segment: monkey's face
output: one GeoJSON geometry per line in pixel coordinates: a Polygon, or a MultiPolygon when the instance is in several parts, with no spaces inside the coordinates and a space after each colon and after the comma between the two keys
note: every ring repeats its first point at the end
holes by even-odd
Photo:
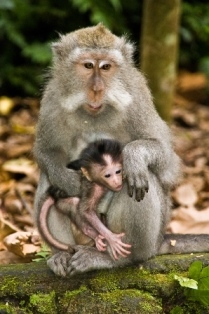
{"type": "MultiPolygon", "coordinates": [[[[94,50],[86,52],[87,51],[77,48],[77,50],[73,52],[63,61],[66,66],[63,74],[59,72],[57,76],[60,81],[62,80],[63,97],[61,100],[61,105],[70,112],[76,112],[77,110],[82,108],[84,111],[92,116],[96,116],[103,112],[106,108],[107,110],[112,109],[120,112],[125,110],[129,106],[132,101],[132,95],[127,91],[127,87],[121,79],[121,67],[126,63],[121,53],[115,49],[108,51],[99,52],[94,50]]],[[[65,66],[61,65],[57,68],[60,72],[65,66]]]]}
{"type": "Polygon", "coordinates": [[[134,66],[132,57],[134,49],[133,45],[128,42],[125,37],[118,37],[113,34],[100,23],[97,26],[81,29],[63,36],[60,36],[60,40],[52,45],[54,59],[53,60],[52,75],[55,79],[55,83],[59,86],[60,104],[70,112],[74,112],[82,108],[90,115],[96,116],[108,109],[118,110],[119,112],[126,111],[127,106],[133,101],[132,94],[132,90],[129,90],[130,75],[127,75],[134,66]]]}
{"type": "Polygon", "coordinates": [[[120,162],[113,162],[112,157],[107,155],[104,158],[106,162],[106,166],[98,165],[94,165],[92,170],[90,174],[91,180],[111,190],[116,192],[121,190],[122,186],[122,163],[120,162]]]}
{"type": "Polygon", "coordinates": [[[99,53],[83,53],[79,59],[75,64],[76,72],[80,81],[83,85],[83,89],[85,93],[85,100],[83,104],[83,109],[92,115],[96,115],[103,111],[106,105],[108,97],[108,91],[110,84],[116,73],[118,64],[107,55],[99,53]]]}

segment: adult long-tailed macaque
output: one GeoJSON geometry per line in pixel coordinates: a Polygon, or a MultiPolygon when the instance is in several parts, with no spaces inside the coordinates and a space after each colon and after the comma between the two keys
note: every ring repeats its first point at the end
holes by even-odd
{"type": "MultiPolygon", "coordinates": [[[[43,94],[34,150],[35,156],[41,170],[41,174],[36,196],[36,218],[47,195],[47,190],[50,185],[56,186],[63,190],[70,196],[79,196],[80,190],[80,175],[76,171],[66,168],[67,164],[78,158],[81,151],[91,142],[97,139],[106,138],[118,140],[123,146],[123,168],[126,176],[126,180],[121,191],[113,194],[112,198],[107,203],[107,227],[114,233],[125,233],[124,243],[132,244],[131,253],[127,258],[112,259],[108,251],[100,253],[95,247],[76,245],[71,226],[66,216],[54,210],[50,211],[48,222],[49,229],[53,236],[60,241],[73,245],[76,252],[72,254],[62,251],[53,251],[54,255],[48,260],[48,265],[56,274],[64,276],[102,268],[109,268],[127,265],[146,260],[156,254],[181,251],[186,253],[190,248],[187,242],[192,243],[193,252],[209,250],[209,236],[196,237],[192,235],[186,237],[178,236],[175,248],[169,245],[169,235],[164,239],[164,231],[170,208],[169,190],[176,182],[179,172],[179,159],[173,151],[170,132],[167,126],[158,115],[153,105],[152,98],[143,75],[135,68],[132,57],[133,53],[133,45],[127,41],[125,37],[117,37],[102,25],[78,30],[60,37],[60,40],[52,45],[54,58],[50,78],[43,94]]],[[[170,239],[175,239],[175,235],[171,235],[170,239]]]]}
{"type": "Polygon", "coordinates": [[[112,233],[101,221],[96,214],[96,208],[109,189],[115,192],[119,192],[122,187],[122,152],[120,143],[116,141],[103,139],[89,144],[81,153],[78,160],[74,161],[68,165],[68,168],[82,171],[83,175],[81,181],[81,193],[80,197],[70,197],[64,192],[55,187],[51,186],[49,189],[49,196],[44,203],[39,214],[39,229],[43,237],[50,245],[59,250],[65,250],[73,253],[73,248],[71,245],[67,245],[55,239],[50,233],[47,219],[51,206],[55,205],[58,210],[60,210],[69,216],[72,221],[83,233],[91,238],[95,241],[96,246],[99,251],[105,251],[107,245],[103,242],[104,238],[108,241],[114,258],[117,259],[119,255],[125,257],[129,254],[131,245],[123,243],[121,239],[125,233],[117,234],[112,233]]]}

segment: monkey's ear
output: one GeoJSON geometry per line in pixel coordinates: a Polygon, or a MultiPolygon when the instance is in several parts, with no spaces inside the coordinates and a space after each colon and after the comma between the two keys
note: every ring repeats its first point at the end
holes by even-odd
{"type": "Polygon", "coordinates": [[[120,38],[119,39],[118,37],[119,41],[117,40],[117,45],[120,49],[121,50],[123,55],[126,59],[127,61],[128,59],[128,62],[132,63],[133,61],[133,56],[135,48],[133,44],[129,42],[125,36],[124,36],[120,38]]]}
{"type": "Polygon", "coordinates": [[[63,46],[61,42],[54,42],[56,43],[52,43],[51,47],[53,54],[55,62],[56,60],[60,60],[64,58],[65,56],[65,49],[64,51],[63,46]]]}
{"type": "Polygon", "coordinates": [[[60,38],[60,40],[56,42],[52,43],[51,48],[53,53],[54,59],[54,61],[59,60],[61,60],[69,56],[69,55],[77,46],[77,42],[75,34],[70,33],[66,35],[63,35],[59,34],[60,38]]]}
{"type": "Polygon", "coordinates": [[[81,167],[82,174],[88,179],[86,180],[92,181],[92,180],[87,169],[83,167],[81,167]]]}

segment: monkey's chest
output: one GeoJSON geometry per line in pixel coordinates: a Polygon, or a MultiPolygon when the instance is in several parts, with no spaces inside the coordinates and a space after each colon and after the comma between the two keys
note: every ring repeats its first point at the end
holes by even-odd
{"type": "Polygon", "coordinates": [[[87,147],[89,143],[102,139],[108,139],[117,140],[121,143],[128,143],[130,140],[130,136],[126,131],[124,127],[122,127],[117,130],[105,130],[103,131],[95,129],[89,130],[84,130],[75,135],[71,143],[72,146],[68,148],[68,154],[70,151],[70,161],[74,160],[78,158],[82,150],[86,148],[87,147]]]}

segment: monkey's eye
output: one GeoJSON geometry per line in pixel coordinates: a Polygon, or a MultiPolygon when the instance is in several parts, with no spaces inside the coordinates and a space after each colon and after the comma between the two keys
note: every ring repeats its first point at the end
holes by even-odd
{"type": "Polygon", "coordinates": [[[93,67],[93,63],[89,62],[85,63],[84,62],[84,67],[88,69],[92,69],[93,67]]]}
{"type": "Polygon", "coordinates": [[[116,174],[120,174],[121,173],[121,169],[119,170],[118,171],[117,169],[116,174]]]}
{"type": "Polygon", "coordinates": [[[110,69],[111,68],[111,64],[107,64],[109,63],[102,65],[102,67],[101,68],[106,71],[110,69]]]}
{"type": "Polygon", "coordinates": [[[109,178],[111,175],[110,174],[106,174],[105,177],[105,178],[109,178]]]}

